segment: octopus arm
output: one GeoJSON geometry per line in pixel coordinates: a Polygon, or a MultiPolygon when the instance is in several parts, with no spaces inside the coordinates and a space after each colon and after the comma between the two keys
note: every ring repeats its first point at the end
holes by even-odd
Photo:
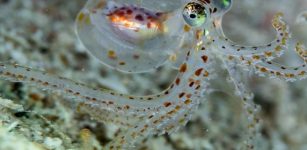
{"type": "Polygon", "coordinates": [[[298,55],[304,60],[304,63],[307,63],[307,50],[305,46],[305,45],[302,44],[298,42],[296,45],[295,50],[298,55]]]}
{"type": "Polygon", "coordinates": [[[306,79],[307,75],[306,57],[307,51],[304,45],[300,43],[297,43],[295,49],[295,50],[302,59],[304,61],[302,64],[295,66],[286,66],[278,63],[266,58],[267,57],[257,55],[257,57],[243,57],[245,56],[236,57],[234,57],[238,59],[232,59],[234,58],[230,57],[232,61],[238,60],[242,63],[241,64],[253,67],[256,71],[257,74],[261,76],[268,76],[270,77],[283,79],[287,81],[294,81],[302,79],[306,79]]]}
{"type": "Polygon", "coordinates": [[[279,13],[278,14],[277,13],[272,21],[272,24],[277,33],[276,37],[273,41],[266,45],[258,46],[248,46],[238,45],[231,41],[231,40],[224,36],[220,30],[220,25],[215,27],[216,31],[216,32],[219,36],[215,38],[213,38],[212,42],[220,51],[220,52],[228,55],[239,56],[243,55],[247,57],[250,57],[262,55],[268,58],[268,59],[272,59],[278,56],[282,55],[284,49],[286,48],[288,40],[290,36],[287,24],[282,20],[282,15],[283,14],[279,13]]]}
{"type": "Polygon", "coordinates": [[[275,62],[269,61],[264,61],[266,62],[262,62],[258,63],[255,65],[256,73],[262,76],[266,76],[278,78],[283,79],[287,81],[291,81],[292,82],[297,80],[304,79],[307,77],[307,67],[305,63],[297,66],[291,67],[285,66],[275,62]]]}
{"type": "Polygon", "coordinates": [[[148,110],[143,108],[151,108],[150,111],[154,111],[162,106],[164,100],[165,102],[167,96],[163,95],[143,96],[134,96],[126,95],[102,89],[91,88],[83,84],[78,83],[69,79],[53,75],[37,70],[17,65],[11,64],[6,64],[0,63],[0,78],[10,81],[15,82],[23,82],[47,90],[59,92],[63,93],[63,95],[75,98],[74,102],[79,103],[84,103],[92,105],[92,107],[100,107],[98,108],[116,113],[128,115],[132,115],[137,111],[139,115],[142,114],[147,114],[148,110]]]}

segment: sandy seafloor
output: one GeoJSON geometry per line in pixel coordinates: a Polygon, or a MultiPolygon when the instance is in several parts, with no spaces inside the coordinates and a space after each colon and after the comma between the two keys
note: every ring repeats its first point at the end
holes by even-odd
{"type": "MultiPolygon", "coordinates": [[[[96,59],[89,55],[86,50],[78,40],[74,32],[74,18],[87,0],[0,0],[0,62],[13,62],[23,65],[43,70],[87,84],[93,87],[101,87],[125,93],[140,95],[152,94],[161,91],[168,86],[176,74],[176,70],[172,70],[169,66],[162,67],[154,72],[138,74],[124,74],[108,68],[103,65],[96,59]]],[[[22,83],[12,83],[0,79],[0,150],[84,149],[89,150],[103,149],[104,145],[112,139],[118,128],[111,124],[105,124],[92,119],[86,114],[76,112],[74,104],[66,97],[57,93],[53,93],[22,83]]],[[[244,149],[244,143],[246,136],[246,127],[244,123],[247,119],[243,114],[241,101],[235,96],[232,82],[227,82],[228,76],[225,70],[217,64],[216,68],[220,73],[211,83],[216,92],[206,95],[200,107],[186,127],[173,134],[153,137],[137,149],[144,150],[187,150],[244,149]]],[[[307,148],[307,80],[290,83],[281,80],[257,76],[252,74],[248,78],[249,87],[255,94],[254,102],[262,107],[260,113],[261,123],[258,140],[259,144],[255,144],[255,149],[294,150],[303,150],[307,148]]],[[[285,15],[285,19],[290,25],[290,29],[293,34],[293,40],[300,40],[307,45],[307,20],[295,24],[296,17],[299,13],[307,9],[307,0],[235,0],[232,10],[225,16],[223,24],[225,34],[232,40],[241,44],[250,45],[264,44],[273,39],[274,35],[270,22],[274,13],[281,10],[285,15]]],[[[286,51],[286,55],[277,61],[289,65],[295,65],[303,62],[293,53],[286,51]]]]}

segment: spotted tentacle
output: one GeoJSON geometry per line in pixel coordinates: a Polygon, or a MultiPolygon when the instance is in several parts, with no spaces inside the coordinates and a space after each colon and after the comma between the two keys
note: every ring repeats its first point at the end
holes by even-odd
{"type": "Polygon", "coordinates": [[[227,60],[223,60],[223,62],[226,67],[230,77],[231,81],[234,83],[237,96],[239,96],[242,103],[244,109],[243,109],[247,119],[246,129],[247,128],[246,140],[244,141],[247,147],[245,148],[250,149],[251,149],[255,148],[257,140],[257,134],[259,133],[259,129],[257,128],[259,125],[260,120],[259,117],[259,113],[260,109],[258,105],[256,105],[253,101],[253,94],[245,84],[243,81],[244,81],[244,77],[242,69],[239,65],[241,63],[239,63],[235,61],[227,60]]]}
{"type": "Polygon", "coordinates": [[[277,57],[283,54],[284,49],[285,49],[289,38],[290,38],[289,30],[287,25],[282,19],[282,14],[280,13],[276,15],[275,14],[274,20],[273,18],[272,24],[277,33],[275,40],[266,45],[260,46],[246,46],[238,45],[233,42],[229,39],[223,35],[218,26],[221,26],[220,23],[214,22],[214,28],[216,28],[216,34],[217,32],[219,37],[212,37],[212,43],[219,49],[221,53],[233,56],[243,56],[251,58],[254,60],[258,60],[259,56],[263,56],[268,59],[272,59],[277,57]]]}

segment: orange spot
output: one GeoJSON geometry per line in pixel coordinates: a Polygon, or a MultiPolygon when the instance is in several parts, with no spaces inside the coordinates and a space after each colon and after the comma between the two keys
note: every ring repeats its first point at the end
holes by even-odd
{"type": "Polygon", "coordinates": [[[272,52],[265,52],[265,55],[269,57],[272,56],[272,52]]]}
{"type": "Polygon", "coordinates": [[[294,74],[285,74],[285,76],[289,78],[293,78],[294,76],[294,74]]]}
{"type": "Polygon", "coordinates": [[[151,22],[148,22],[147,24],[147,28],[151,29],[150,28],[152,27],[151,22]]]}
{"type": "Polygon", "coordinates": [[[152,122],[155,124],[158,123],[159,120],[156,120],[152,122]]]}
{"type": "Polygon", "coordinates": [[[178,85],[180,84],[180,79],[178,77],[175,82],[177,86],[178,85]]]}
{"type": "Polygon", "coordinates": [[[125,105],[124,109],[125,108],[126,109],[130,109],[130,106],[129,105],[125,105]]]}
{"type": "Polygon", "coordinates": [[[108,57],[111,59],[116,59],[116,55],[115,51],[111,50],[109,50],[108,53],[108,57]]]}
{"type": "Polygon", "coordinates": [[[17,79],[21,80],[25,78],[24,77],[23,75],[17,75],[17,79]]]}
{"type": "Polygon", "coordinates": [[[169,107],[171,104],[171,102],[164,102],[164,106],[167,107],[169,107]]]}
{"type": "Polygon", "coordinates": [[[196,33],[196,38],[197,40],[201,39],[201,38],[203,34],[204,33],[200,30],[197,30],[196,33]]]}
{"type": "Polygon", "coordinates": [[[253,59],[258,60],[260,59],[260,56],[256,55],[255,56],[254,54],[253,59]]]}
{"type": "Polygon", "coordinates": [[[125,65],[127,63],[123,62],[119,62],[119,65],[125,65]]]}
{"type": "Polygon", "coordinates": [[[37,101],[43,98],[38,94],[34,93],[30,93],[32,94],[29,94],[29,96],[32,100],[37,101]]]}
{"type": "Polygon", "coordinates": [[[269,71],[265,68],[261,68],[260,71],[262,72],[266,72],[269,71]]]}
{"type": "Polygon", "coordinates": [[[167,114],[171,115],[172,114],[176,112],[173,110],[171,112],[170,110],[167,114]]]}
{"type": "Polygon", "coordinates": [[[194,84],[194,82],[190,82],[189,86],[192,87],[194,84]]]}
{"type": "Polygon", "coordinates": [[[139,131],[142,133],[146,130],[144,128],[139,131]]]}
{"type": "Polygon", "coordinates": [[[181,98],[186,94],[183,92],[179,94],[179,98],[181,98]]]}
{"type": "Polygon", "coordinates": [[[205,70],[204,77],[208,77],[209,76],[209,72],[207,71],[206,72],[205,70]]]}
{"type": "Polygon", "coordinates": [[[305,75],[306,72],[305,71],[301,71],[298,75],[303,76],[301,75],[305,75]]]}
{"type": "Polygon", "coordinates": [[[185,25],[184,26],[184,30],[185,32],[189,32],[191,28],[189,27],[191,26],[185,25]]]}
{"type": "Polygon", "coordinates": [[[204,55],[201,57],[204,63],[207,63],[208,60],[208,56],[204,55]]]}
{"type": "Polygon", "coordinates": [[[186,73],[187,68],[187,64],[185,63],[181,65],[179,71],[180,72],[184,73],[185,71],[186,73]]]}
{"type": "Polygon", "coordinates": [[[229,61],[230,60],[233,60],[235,58],[232,56],[228,56],[229,61]]]}
{"type": "Polygon", "coordinates": [[[192,100],[188,99],[183,102],[187,105],[191,103],[191,101],[192,100]]]}
{"type": "Polygon", "coordinates": [[[201,68],[195,71],[195,75],[198,76],[200,75],[203,69],[204,68],[201,68]]]}

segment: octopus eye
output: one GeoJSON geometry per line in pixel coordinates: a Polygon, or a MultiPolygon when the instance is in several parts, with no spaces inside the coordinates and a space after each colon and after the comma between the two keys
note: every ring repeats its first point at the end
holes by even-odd
{"type": "Polygon", "coordinates": [[[169,59],[169,55],[175,52],[174,51],[180,49],[183,43],[182,41],[186,38],[188,32],[183,31],[184,21],[177,18],[181,16],[181,8],[186,3],[181,0],[174,0],[170,1],[166,0],[118,0],[88,0],[86,4],[79,14],[76,19],[76,31],[79,39],[90,53],[104,64],[114,69],[125,72],[136,73],[150,71],[164,64],[169,59]]]}
{"type": "Polygon", "coordinates": [[[217,11],[223,12],[227,12],[229,9],[230,11],[230,9],[232,5],[232,0],[214,0],[213,3],[213,5],[219,10],[217,11]]]}
{"type": "Polygon", "coordinates": [[[207,17],[207,13],[205,9],[201,4],[194,2],[190,2],[184,7],[183,12],[183,17],[186,23],[191,26],[196,27],[198,27],[202,25],[206,22],[207,17]]]}

